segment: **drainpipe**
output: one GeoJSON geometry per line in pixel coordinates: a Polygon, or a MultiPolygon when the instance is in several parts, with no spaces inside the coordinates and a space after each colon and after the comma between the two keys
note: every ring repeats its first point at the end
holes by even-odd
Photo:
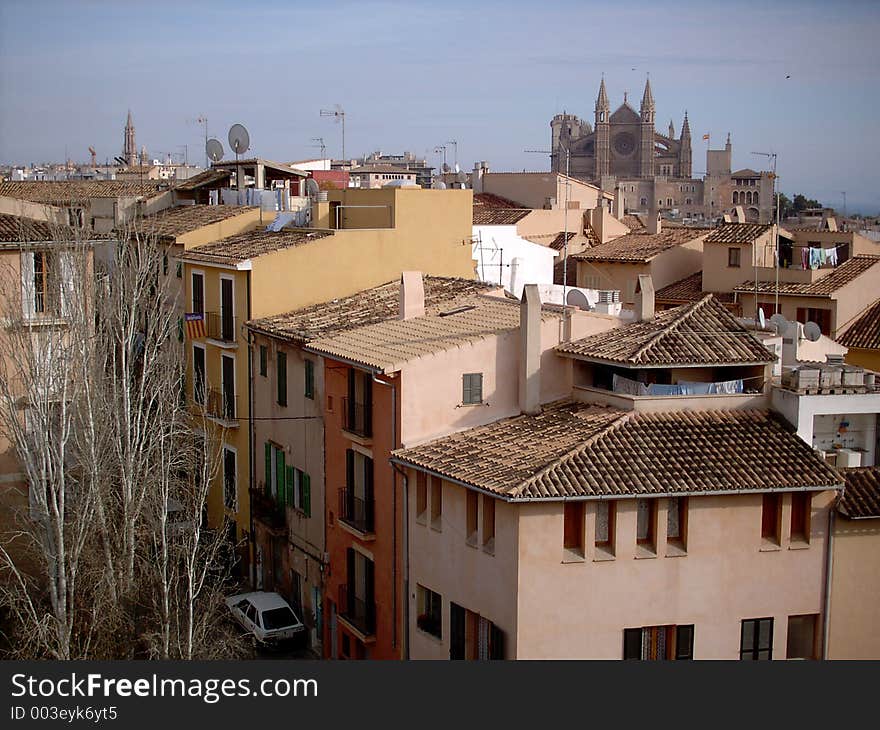
{"type": "Polygon", "coordinates": [[[823,620],[822,660],[828,659],[828,649],[830,629],[831,590],[832,584],[833,558],[833,548],[835,517],[835,505],[837,500],[829,507],[828,528],[828,533],[826,543],[826,557],[825,574],[823,620]]]}
{"type": "Polygon", "coordinates": [[[401,474],[403,485],[403,570],[404,596],[403,608],[404,614],[404,660],[410,660],[410,631],[409,612],[410,608],[409,599],[409,556],[410,552],[409,541],[409,512],[408,481],[407,473],[396,464],[392,463],[393,470],[401,474]]]}
{"type": "MultiPolygon", "coordinates": [[[[392,633],[392,646],[396,648],[398,644],[398,607],[397,564],[397,521],[396,517],[397,509],[397,482],[396,473],[393,473],[392,488],[392,502],[393,516],[392,523],[393,527],[392,534],[392,607],[393,616],[392,633]]],[[[397,389],[392,383],[379,379],[374,374],[371,381],[391,388],[392,400],[392,451],[397,448],[397,389]]]]}
{"type": "MultiPolygon", "coordinates": [[[[255,427],[253,407],[254,401],[253,352],[251,334],[248,330],[248,401],[249,411],[248,422],[249,480],[248,498],[250,531],[249,538],[249,572],[251,585],[255,586],[255,557],[256,553],[253,506],[251,496],[253,487],[255,483],[255,466],[254,462],[255,444],[255,427]]],[[[247,305],[247,321],[251,320],[251,272],[247,270],[246,275],[247,305]]]]}

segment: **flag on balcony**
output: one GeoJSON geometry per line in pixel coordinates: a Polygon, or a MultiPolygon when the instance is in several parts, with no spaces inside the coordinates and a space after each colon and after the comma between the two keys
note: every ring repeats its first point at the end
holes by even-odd
{"type": "Polygon", "coordinates": [[[185,313],[186,328],[188,337],[191,339],[205,338],[206,332],[204,317],[203,313],[185,313]]]}

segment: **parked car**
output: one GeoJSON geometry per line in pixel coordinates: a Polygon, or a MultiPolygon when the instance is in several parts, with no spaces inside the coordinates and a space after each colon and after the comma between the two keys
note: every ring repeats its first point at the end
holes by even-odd
{"type": "Polygon", "coordinates": [[[296,615],[285,599],[277,593],[258,591],[231,596],[224,601],[230,609],[233,618],[240,624],[259,642],[265,644],[276,644],[283,641],[291,640],[305,636],[306,627],[296,615]]]}

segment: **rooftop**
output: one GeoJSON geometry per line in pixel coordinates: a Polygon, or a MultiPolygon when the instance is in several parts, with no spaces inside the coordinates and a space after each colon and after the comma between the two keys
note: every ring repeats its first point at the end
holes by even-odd
{"type": "Polygon", "coordinates": [[[406,173],[416,176],[417,170],[407,170],[404,166],[384,165],[380,164],[372,165],[368,164],[350,169],[350,174],[391,173],[395,174],[406,173]]]}
{"type": "Polygon", "coordinates": [[[880,300],[878,300],[861,315],[846,331],[838,340],[839,344],[852,348],[873,349],[880,350],[880,300]]]}
{"type": "MultiPolygon", "coordinates": [[[[702,290],[702,272],[698,272],[656,291],[655,301],[689,302],[701,300],[708,293],[702,290]]],[[[719,301],[732,303],[734,299],[733,294],[729,292],[711,293],[719,301]]]]}
{"type": "MultiPolygon", "coordinates": [[[[789,283],[779,282],[779,293],[785,295],[829,297],[835,292],[850,283],[880,262],[880,255],[859,255],[849,259],[826,275],[811,282],[789,283]]],[[[777,285],[772,281],[758,282],[757,289],[758,293],[774,293],[777,285]]],[[[735,287],[734,291],[746,294],[755,292],[755,281],[747,281],[735,287]]]]}
{"type": "Polygon", "coordinates": [[[474,206],[473,211],[473,225],[513,225],[531,213],[531,209],[504,208],[484,207],[474,206]]]}
{"type": "MultiPolygon", "coordinates": [[[[326,338],[350,330],[398,318],[400,281],[393,281],[352,295],[285,313],[251,321],[246,324],[250,329],[299,343],[306,343],[319,338],[326,338]]],[[[493,286],[479,281],[431,276],[423,277],[426,313],[435,314],[446,308],[448,302],[460,297],[491,290],[493,286]]]]}
{"type": "Polygon", "coordinates": [[[473,207],[500,208],[510,208],[521,209],[522,207],[519,203],[495,194],[482,192],[473,194],[473,207]]]}
{"type": "Polygon", "coordinates": [[[231,170],[225,169],[208,169],[175,185],[175,191],[191,191],[203,186],[217,184],[228,181],[232,174],[231,170]]]}
{"type": "Polygon", "coordinates": [[[706,232],[702,230],[682,227],[678,228],[663,228],[659,234],[651,234],[644,230],[624,235],[593,247],[572,256],[577,260],[601,262],[647,263],[660,254],[677,246],[702,237],[706,232]]]}
{"type": "Polygon", "coordinates": [[[176,237],[208,225],[220,222],[258,208],[246,206],[218,205],[183,205],[169,208],[152,215],[146,216],[138,222],[137,227],[138,232],[145,233],[154,233],[160,236],[176,237]]]}
{"type": "Polygon", "coordinates": [[[705,239],[705,243],[732,243],[737,244],[750,243],[770,230],[771,226],[767,224],[741,223],[727,223],[711,231],[705,239]]]}
{"type": "Polygon", "coordinates": [[[851,519],[875,518],[880,517],[880,466],[867,467],[845,468],[839,469],[844,479],[845,488],[837,508],[841,515],[851,519]]]}
{"type": "Polygon", "coordinates": [[[258,165],[277,171],[290,176],[303,177],[308,177],[308,172],[294,168],[287,164],[261,158],[253,158],[234,160],[225,160],[212,163],[212,169],[234,169],[238,167],[254,167],[258,165]]]}
{"type": "Polygon", "coordinates": [[[186,252],[183,257],[188,261],[233,265],[280,250],[309,243],[334,234],[326,231],[310,231],[285,228],[278,232],[259,230],[238,234],[210,244],[195,247],[186,252]]]}
{"type": "MultiPolygon", "coordinates": [[[[520,327],[520,302],[503,297],[476,294],[458,299],[443,311],[435,310],[430,314],[405,320],[387,320],[362,327],[345,331],[311,342],[307,349],[332,358],[336,358],[379,372],[393,372],[399,370],[403,364],[413,359],[473,343],[490,336],[516,330],[520,327]]],[[[559,316],[546,310],[542,313],[545,318],[559,316]]]]}
{"type": "Polygon", "coordinates": [[[92,198],[149,197],[171,188],[167,181],[147,180],[139,181],[101,180],[70,180],[68,181],[34,181],[0,182],[0,197],[7,197],[39,203],[64,205],[73,202],[83,202],[92,198]]]}
{"type": "Polygon", "coordinates": [[[513,500],[589,498],[686,494],[761,492],[791,489],[839,489],[842,478],[797,437],[780,417],[766,411],[686,411],[663,413],[639,413],[559,400],[535,416],[521,415],[464,431],[415,447],[394,452],[393,459],[513,500]]]}
{"type": "Polygon", "coordinates": [[[0,214],[0,249],[19,249],[22,244],[41,242],[83,242],[92,240],[109,238],[109,234],[101,234],[20,216],[5,214],[0,214]]]}
{"type": "Polygon", "coordinates": [[[602,333],[557,346],[557,352],[580,359],[621,364],[630,367],[653,367],[764,364],[775,361],[775,357],[760,341],[738,323],[733,315],[710,293],[697,302],[657,312],[652,320],[632,323],[615,330],[612,334],[602,333]]]}

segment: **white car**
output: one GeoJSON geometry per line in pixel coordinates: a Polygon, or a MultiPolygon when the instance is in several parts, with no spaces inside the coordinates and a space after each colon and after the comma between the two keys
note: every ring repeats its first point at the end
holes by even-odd
{"type": "Polygon", "coordinates": [[[225,602],[235,619],[261,643],[274,643],[295,638],[306,630],[305,626],[282,596],[277,593],[259,591],[240,594],[227,598],[225,602]]]}

